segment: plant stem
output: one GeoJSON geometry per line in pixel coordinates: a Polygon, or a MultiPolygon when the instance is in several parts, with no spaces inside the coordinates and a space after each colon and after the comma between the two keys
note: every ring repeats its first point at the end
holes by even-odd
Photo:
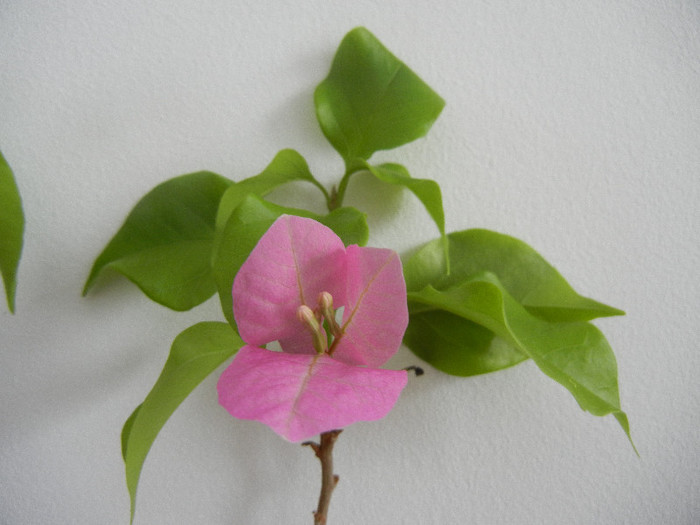
{"type": "Polygon", "coordinates": [[[311,447],[314,451],[321,464],[322,484],[317,509],[314,513],[314,525],[326,525],[329,506],[333,491],[338,482],[339,477],[333,473],[333,467],[332,450],[337,439],[342,430],[334,430],[325,432],[320,435],[320,443],[310,442],[303,443],[303,445],[311,447]]]}
{"type": "Polygon", "coordinates": [[[312,184],[318,188],[322,193],[326,201],[326,203],[329,203],[331,197],[325,187],[319,182],[314,178],[312,178],[312,184]]]}
{"type": "Polygon", "coordinates": [[[330,194],[328,199],[327,199],[329,211],[332,211],[342,206],[348,184],[351,176],[358,172],[367,170],[366,164],[360,160],[359,162],[346,167],[346,171],[337,188],[334,187],[330,194]]]}

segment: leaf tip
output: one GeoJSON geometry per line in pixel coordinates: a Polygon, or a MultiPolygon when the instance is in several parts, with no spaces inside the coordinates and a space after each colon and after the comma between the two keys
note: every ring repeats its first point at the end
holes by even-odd
{"type": "Polygon", "coordinates": [[[15,314],[16,285],[16,279],[5,279],[4,283],[5,285],[6,297],[8,308],[11,314],[15,314]]]}
{"type": "Polygon", "coordinates": [[[642,458],[631,436],[629,421],[627,416],[625,412],[621,411],[616,411],[618,412],[614,412],[614,416],[622,428],[630,443],[634,451],[638,458],[642,458]]]}
{"type": "Polygon", "coordinates": [[[103,266],[100,261],[101,255],[95,260],[86,280],[81,292],[81,296],[85,297],[93,287],[98,277],[102,270],[103,266]]]}
{"type": "Polygon", "coordinates": [[[89,291],[92,286],[92,282],[89,280],[88,280],[82,289],[81,293],[81,297],[86,297],[89,291]]]}

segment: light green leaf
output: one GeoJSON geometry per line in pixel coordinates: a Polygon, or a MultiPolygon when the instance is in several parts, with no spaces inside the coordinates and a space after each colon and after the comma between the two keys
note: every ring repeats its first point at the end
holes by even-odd
{"type": "Polygon", "coordinates": [[[310,218],[319,221],[333,230],[343,241],[346,245],[353,244],[364,245],[370,235],[366,220],[366,215],[354,208],[348,207],[338,208],[324,217],[305,210],[279,206],[265,201],[250,193],[231,214],[217,240],[212,264],[223,312],[228,321],[235,327],[233,316],[231,291],[235,275],[259,240],[279,216],[287,214],[310,218]]]}
{"type": "Polygon", "coordinates": [[[369,228],[366,221],[366,214],[353,207],[343,207],[334,210],[326,215],[308,215],[313,219],[317,220],[331,229],[338,235],[346,246],[353,244],[361,246],[365,246],[369,238],[369,228]]]}
{"type": "Polygon", "coordinates": [[[0,151],[0,269],[3,279],[8,307],[13,314],[15,310],[16,277],[23,244],[24,220],[21,199],[12,170],[0,151]]]}
{"type": "Polygon", "coordinates": [[[499,281],[495,274],[484,272],[449,288],[438,290],[429,285],[419,292],[409,292],[407,300],[448,312],[478,324],[493,332],[532,359],[543,372],[569,390],[582,408],[595,415],[615,414],[629,438],[629,428],[622,423],[627,420],[620,407],[617,377],[617,367],[614,355],[602,333],[590,323],[582,322],[553,323],[542,320],[531,314],[516,301],[499,281]]]}
{"type": "Polygon", "coordinates": [[[174,178],[159,185],[140,200],[128,216],[124,224],[95,261],[83,291],[83,296],[93,287],[98,276],[106,269],[117,271],[132,281],[151,299],[174,310],[187,310],[203,302],[216,292],[216,288],[210,267],[217,209],[222,195],[231,184],[229,180],[211,172],[199,172],[174,178]]]}
{"type": "Polygon", "coordinates": [[[156,383],[144,401],[127,420],[122,431],[122,451],[125,463],[127,485],[131,501],[131,520],[133,521],[138,483],[143,464],[150,449],[159,432],[174,411],[191,392],[210,374],[245,344],[228,324],[219,322],[202,322],[191,327],[179,334],[172,344],[170,354],[156,383]]]}
{"type": "Polygon", "coordinates": [[[367,159],[376,151],[395,148],[425,135],[439,115],[444,105],[443,99],[438,95],[413,72],[382,45],[377,38],[365,28],[359,27],[349,32],[342,41],[335,56],[328,76],[317,87],[314,96],[317,117],[324,134],[349,166],[356,158],[367,159]]]}
{"type": "Polygon", "coordinates": [[[127,450],[132,427],[140,409],[143,404],[139,404],[129,417],[124,424],[122,430],[121,434],[122,456],[124,461],[126,461],[127,454],[127,450]]]}
{"type": "Polygon", "coordinates": [[[529,358],[515,346],[482,326],[473,322],[443,310],[432,310],[411,314],[410,321],[404,336],[404,342],[417,356],[443,372],[458,376],[469,376],[487,373],[503,369],[519,363],[529,358]]]}
{"type": "Polygon", "coordinates": [[[291,149],[286,149],[279,152],[268,166],[259,174],[231,185],[222,196],[217,215],[217,229],[223,228],[232,212],[245,198],[249,193],[262,197],[274,189],[284,184],[295,181],[308,181],[320,189],[328,201],[328,196],[324,187],[313,177],[305,160],[299,153],[291,149]]]}
{"type": "Polygon", "coordinates": [[[444,250],[445,260],[449,261],[447,239],[445,233],[445,222],[441,191],[439,186],[435,181],[427,179],[415,179],[411,177],[408,171],[404,166],[393,163],[387,163],[375,166],[365,163],[366,169],[382,182],[405,187],[413,193],[423,204],[438,228],[441,235],[444,250]]]}
{"type": "Polygon", "coordinates": [[[511,296],[531,313],[548,321],[576,321],[625,314],[620,310],[579,295],[551,265],[526,243],[512,237],[486,230],[474,229],[448,234],[450,266],[450,273],[446,272],[445,255],[440,241],[436,240],[426,244],[404,263],[404,273],[409,291],[418,291],[429,284],[440,291],[456,285],[476,274],[485,271],[494,273],[511,296]]]}

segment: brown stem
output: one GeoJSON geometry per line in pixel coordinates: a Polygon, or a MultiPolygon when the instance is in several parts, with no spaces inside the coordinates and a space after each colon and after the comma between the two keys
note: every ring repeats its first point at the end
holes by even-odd
{"type": "Polygon", "coordinates": [[[327,522],[328,511],[332,494],[334,489],[338,482],[339,477],[333,473],[333,467],[332,452],[334,444],[342,430],[334,430],[325,432],[320,435],[320,443],[310,442],[303,443],[303,445],[309,446],[314,450],[316,457],[321,461],[322,479],[322,484],[317,509],[314,513],[314,525],[325,525],[327,522]]]}

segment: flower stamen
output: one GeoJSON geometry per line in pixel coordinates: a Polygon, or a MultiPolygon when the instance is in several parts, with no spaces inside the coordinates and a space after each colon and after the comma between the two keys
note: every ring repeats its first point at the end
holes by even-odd
{"type": "Polygon", "coordinates": [[[325,291],[319,294],[318,303],[318,308],[323,317],[325,322],[329,328],[330,332],[334,339],[337,339],[342,336],[342,330],[336,319],[336,311],[333,307],[333,297],[329,292],[325,291]]]}
{"type": "Polygon", "coordinates": [[[319,355],[327,351],[327,339],[319,321],[313,311],[307,305],[301,305],[297,310],[297,318],[307,326],[313,337],[313,342],[314,348],[319,355]]]}

